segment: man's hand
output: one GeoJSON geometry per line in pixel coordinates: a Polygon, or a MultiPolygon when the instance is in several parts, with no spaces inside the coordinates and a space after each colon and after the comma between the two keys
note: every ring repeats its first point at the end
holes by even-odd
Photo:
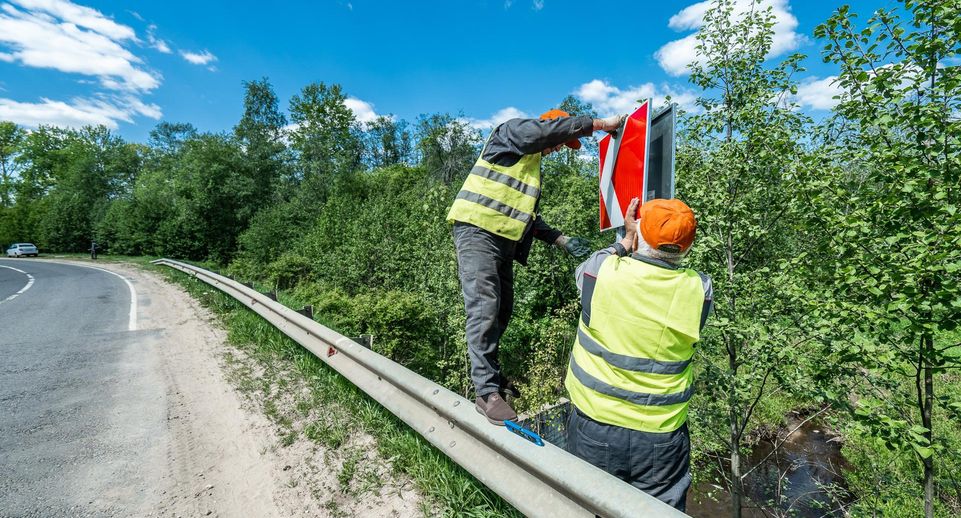
{"type": "Polygon", "coordinates": [[[588,241],[586,239],[578,237],[573,237],[573,238],[562,235],[558,237],[555,243],[558,247],[563,248],[567,253],[576,258],[581,258],[590,254],[591,252],[588,241]]]}
{"type": "Polygon", "coordinates": [[[621,241],[622,246],[629,251],[633,252],[636,248],[636,240],[638,237],[638,228],[636,216],[638,207],[640,203],[639,198],[635,197],[630,202],[625,215],[625,236],[621,241]]]}
{"type": "Polygon", "coordinates": [[[610,133],[616,131],[620,128],[627,116],[628,115],[617,115],[608,117],[601,119],[593,119],[593,130],[602,130],[610,133]]]}

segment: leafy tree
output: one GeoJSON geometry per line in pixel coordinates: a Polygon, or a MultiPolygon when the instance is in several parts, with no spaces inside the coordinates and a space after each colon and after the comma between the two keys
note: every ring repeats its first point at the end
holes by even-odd
{"type": "Polygon", "coordinates": [[[952,459],[957,467],[956,450],[938,439],[935,412],[940,411],[959,419],[961,402],[935,392],[944,371],[961,367],[956,330],[961,322],[961,178],[961,71],[956,64],[961,46],[961,6],[956,2],[905,0],[905,21],[894,10],[880,9],[859,30],[853,13],[843,6],[815,32],[826,41],[824,60],[841,66],[837,82],[842,92],[835,123],[846,129],[827,145],[842,159],[824,168],[829,174],[813,185],[815,207],[820,208],[813,223],[826,230],[830,253],[822,253],[824,282],[832,305],[823,310],[838,335],[833,358],[866,368],[888,381],[901,378],[909,391],[896,384],[862,386],[862,400],[854,409],[858,424],[893,450],[913,451],[921,466],[925,517],[934,516],[938,502],[937,461],[952,459]]]}
{"type": "Polygon", "coordinates": [[[14,175],[16,171],[16,163],[14,159],[25,137],[25,133],[23,129],[14,123],[6,121],[0,121],[0,207],[8,207],[12,204],[13,198],[13,191],[14,175]]]}
{"type": "Polygon", "coordinates": [[[172,154],[177,152],[182,146],[184,142],[196,136],[197,132],[195,127],[189,123],[175,123],[161,122],[149,133],[148,143],[152,150],[161,154],[172,154]]]}
{"type": "Polygon", "coordinates": [[[258,81],[245,81],[244,113],[240,121],[234,129],[234,134],[243,147],[248,166],[247,170],[252,174],[255,187],[254,196],[264,204],[268,203],[276,187],[285,174],[286,158],[286,145],[284,141],[284,133],[287,122],[285,117],[278,107],[278,99],[266,77],[258,81]]]}
{"type": "Polygon", "coordinates": [[[797,232],[792,221],[803,208],[796,202],[798,184],[794,181],[806,150],[800,146],[806,119],[783,103],[794,87],[790,76],[798,69],[799,55],[790,56],[782,63],[771,66],[765,64],[772,41],[774,17],[770,9],[755,1],[741,14],[732,0],[714,0],[704,14],[704,24],[698,34],[697,61],[690,66],[692,82],[706,92],[698,101],[704,112],[685,121],[678,180],[678,196],[692,206],[698,218],[698,235],[690,260],[697,269],[711,274],[714,282],[715,316],[698,346],[699,384],[703,393],[691,406],[694,430],[728,454],[728,460],[717,459],[716,466],[731,490],[732,516],[741,517],[744,476],[751,471],[741,453],[752,422],[772,392],[797,385],[802,374],[799,370],[803,336],[792,325],[791,289],[799,280],[776,266],[796,254],[797,232]]]}
{"type": "Polygon", "coordinates": [[[461,118],[455,118],[447,114],[422,115],[418,120],[416,135],[418,151],[421,165],[445,184],[451,184],[466,177],[477,157],[481,140],[479,131],[473,128],[461,118]]]}
{"type": "Polygon", "coordinates": [[[203,134],[185,142],[182,154],[172,169],[174,213],[171,220],[165,220],[160,229],[166,241],[161,248],[169,255],[194,259],[209,259],[224,264],[235,254],[237,237],[248,224],[244,216],[250,212],[244,209],[257,205],[255,182],[245,169],[248,165],[238,142],[224,135],[203,134]]]}
{"type": "Polygon", "coordinates": [[[135,149],[129,146],[119,137],[102,126],[67,131],[63,134],[64,146],[60,151],[60,160],[53,172],[55,183],[49,197],[49,206],[44,216],[42,226],[44,239],[53,250],[80,251],[89,248],[90,242],[95,236],[94,230],[97,222],[105,213],[109,201],[123,195],[131,188],[139,166],[139,158],[135,149]]]}
{"type": "Polygon", "coordinates": [[[379,116],[374,120],[363,124],[362,138],[364,146],[364,163],[369,167],[373,168],[384,167],[411,162],[413,152],[410,133],[406,121],[397,121],[391,116],[379,116]]]}
{"type": "Polygon", "coordinates": [[[298,95],[294,95],[290,102],[291,119],[294,125],[290,133],[291,146],[297,152],[301,175],[301,179],[315,176],[327,179],[352,172],[359,166],[361,157],[361,145],[355,132],[355,115],[343,102],[347,99],[340,86],[336,84],[329,86],[323,83],[313,83],[304,87],[298,95]]]}

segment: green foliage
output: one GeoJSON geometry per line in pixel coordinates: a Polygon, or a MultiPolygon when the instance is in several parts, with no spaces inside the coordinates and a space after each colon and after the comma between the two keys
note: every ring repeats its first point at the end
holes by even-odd
{"type": "Polygon", "coordinates": [[[412,160],[413,148],[411,138],[411,134],[405,121],[397,121],[391,116],[378,116],[377,118],[364,124],[361,138],[364,144],[364,164],[371,168],[385,167],[399,164],[408,163],[412,160]]]}
{"type": "Polygon", "coordinates": [[[422,167],[426,168],[434,177],[446,184],[458,183],[464,179],[476,159],[481,141],[479,132],[460,118],[455,118],[447,114],[435,114],[427,116],[423,116],[418,120],[416,134],[417,142],[416,146],[422,167]]]}
{"type": "Polygon", "coordinates": [[[339,85],[328,86],[323,83],[313,83],[304,87],[299,94],[292,97],[290,103],[291,120],[294,126],[290,133],[291,147],[299,156],[301,178],[316,176],[324,178],[331,178],[350,172],[360,164],[361,150],[359,140],[354,132],[355,118],[353,112],[343,103],[347,99],[339,85]]]}
{"type": "Polygon", "coordinates": [[[244,114],[233,131],[240,143],[254,183],[253,199],[265,203],[269,201],[279,183],[286,175],[287,148],[284,142],[284,129],[287,123],[285,115],[279,110],[277,98],[267,78],[256,81],[245,81],[244,114]]]}
{"type": "MultiPolygon", "coordinates": [[[[4,209],[12,205],[13,199],[13,187],[17,164],[15,158],[26,135],[25,131],[14,123],[6,121],[0,121],[0,208],[4,209]]],[[[0,235],[0,240],[4,239],[0,235]]]]}
{"type": "Polygon", "coordinates": [[[961,123],[956,116],[961,108],[961,69],[943,63],[957,59],[961,46],[961,27],[957,23],[961,11],[955,2],[906,1],[904,22],[896,11],[881,9],[868,19],[862,30],[855,27],[855,16],[844,6],[815,32],[826,41],[824,59],[841,67],[837,82],[843,92],[820,159],[822,175],[809,181],[814,210],[809,224],[827,230],[811,274],[823,280],[824,316],[830,323],[828,334],[839,345],[830,351],[843,367],[864,369],[867,373],[851,386],[861,399],[853,408],[856,429],[892,450],[916,454],[922,472],[925,516],[933,516],[938,506],[936,461],[956,462],[956,455],[935,432],[938,411],[952,413],[951,401],[936,397],[935,389],[945,369],[961,367],[952,350],[960,345],[951,334],[961,322],[961,173],[961,123]]]}
{"type": "Polygon", "coordinates": [[[732,515],[740,516],[741,473],[752,466],[742,466],[741,448],[769,394],[781,390],[800,391],[805,377],[805,336],[795,323],[799,309],[791,303],[792,295],[801,290],[803,280],[777,267],[797,254],[803,238],[795,219],[805,210],[798,198],[800,185],[796,179],[805,166],[806,149],[801,144],[808,121],[784,102],[795,86],[791,79],[801,57],[796,54],[773,66],[765,62],[772,43],[774,17],[770,9],[757,4],[744,14],[736,15],[733,1],[718,0],[707,10],[698,39],[698,61],[691,65],[691,81],[706,92],[697,102],[703,111],[687,119],[679,152],[678,195],[694,208],[698,221],[698,235],[688,261],[697,269],[710,274],[713,280],[715,316],[698,346],[699,388],[707,396],[691,409],[695,441],[723,446],[731,462],[717,465],[734,495],[732,515]]]}

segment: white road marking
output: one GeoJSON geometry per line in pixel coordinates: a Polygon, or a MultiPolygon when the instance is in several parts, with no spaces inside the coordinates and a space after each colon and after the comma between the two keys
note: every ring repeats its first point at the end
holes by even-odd
{"type": "Polygon", "coordinates": [[[1,267],[13,270],[23,274],[27,276],[28,280],[27,284],[17,292],[0,301],[0,304],[10,301],[14,299],[18,296],[30,289],[34,283],[35,279],[32,275],[22,270],[10,266],[0,265],[1,267]]]}
{"type": "Polygon", "coordinates": [[[70,263],[71,265],[76,266],[94,269],[111,274],[123,280],[128,286],[130,293],[130,305],[128,323],[128,330],[133,331],[137,330],[137,308],[138,304],[136,291],[133,285],[126,277],[109,270],[93,266],[82,265],[74,263],[70,263]]]}

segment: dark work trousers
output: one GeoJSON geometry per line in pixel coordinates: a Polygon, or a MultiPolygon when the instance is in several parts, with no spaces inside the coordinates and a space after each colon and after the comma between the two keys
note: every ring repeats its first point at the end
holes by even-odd
{"type": "Polygon", "coordinates": [[[477,395],[482,396],[499,391],[501,384],[500,365],[497,357],[499,340],[509,324],[513,309],[513,259],[516,242],[496,235],[473,225],[458,222],[454,224],[452,231],[457,255],[459,276],[466,309],[466,337],[471,368],[471,376],[477,395]]]}
{"type": "Polygon", "coordinates": [[[593,420],[572,407],[568,423],[568,448],[569,452],[668,504],[681,511],[686,511],[686,495],[691,484],[690,467],[690,440],[687,424],[672,432],[660,433],[644,432],[598,422],[593,420]]]}

